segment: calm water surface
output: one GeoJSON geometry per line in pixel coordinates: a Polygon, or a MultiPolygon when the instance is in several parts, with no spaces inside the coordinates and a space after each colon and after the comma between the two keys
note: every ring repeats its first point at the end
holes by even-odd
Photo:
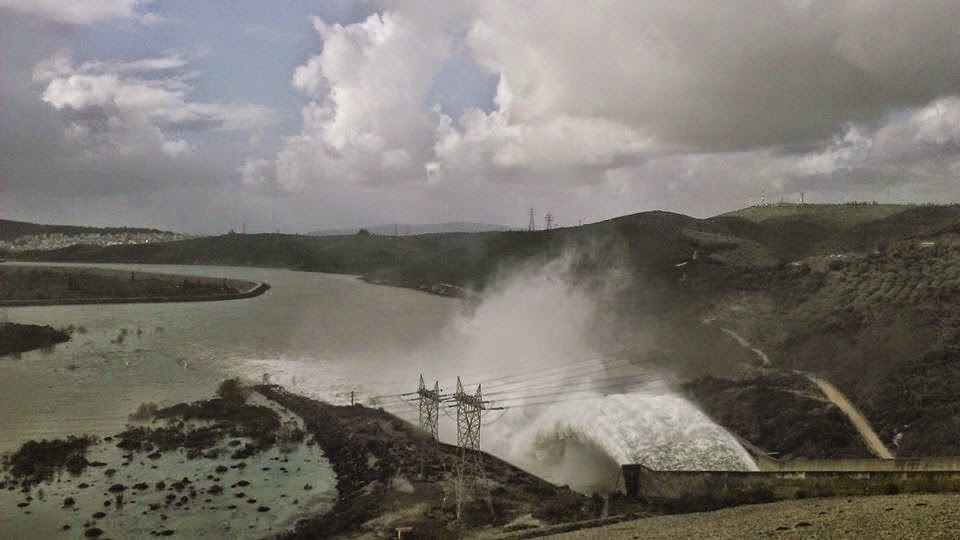
{"type": "Polygon", "coordinates": [[[293,386],[293,390],[344,403],[352,390],[360,395],[397,390],[416,384],[416,366],[411,366],[411,353],[438,339],[461,308],[457,301],[407,290],[367,284],[352,276],[238,267],[84,264],[99,267],[267,281],[272,287],[266,294],[250,299],[213,302],[24,307],[1,309],[9,321],[79,328],[69,343],[0,360],[0,451],[11,450],[26,440],[77,433],[110,434],[123,427],[127,417],[141,402],[152,401],[161,405],[207,397],[224,377],[238,375],[261,381],[265,373],[272,382],[293,386]]]}

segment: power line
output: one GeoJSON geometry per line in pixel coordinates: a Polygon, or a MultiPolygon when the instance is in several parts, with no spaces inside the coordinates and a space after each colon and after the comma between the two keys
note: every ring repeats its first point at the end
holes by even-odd
{"type": "Polygon", "coordinates": [[[617,383],[579,390],[573,389],[567,389],[550,392],[527,394],[521,394],[501,399],[496,401],[497,405],[502,406],[509,406],[504,402],[517,401],[562,395],[567,395],[588,392],[595,392],[605,390],[609,390],[623,387],[624,383],[617,383]]]}
{"type": "MultiPolygon", "coordinates": [[[[624,349],[615,352],[578,359],[567,363],[554,366],[536,368],[525,371],[516,372],[506,375],[490,379],[482,380],[486,384],[506,380],[530,374],[540,373],[548,371],[565,369],[587,363],[616,357],[625,353],[629,349],[624,349]]],[[[479,374],[472,376],[465,376],[472,378],[480,378],[479,374]]]]}
{"type": "MultiPolygon", "coordinates": [[[[520,385],[525,385],[531,382],[545,383],[548,382],[555,383],[570,379],[576,379],[585,377],[591,375],[624,369],[637,366],[627,363],[620,363],[620,365],[615,365],[619,362],[614,362],[613,365],[587,366],[580,368],[576,371],[555,373],[546,375],[529,377],[528,379],[508,382],[501,385],[494,386],[495,391],[500,391],[504,389],[520,385]],[[579,371],[587,367],[593,368],[585,371],[579,371]]],[[[488,380],[485,384],[491,384],[488,380]]]]}
{"type": "MultiPolygon", "coordinates": [[[[578,384],[586,384],[588,389],[592,388],[598,384],[619,382],[626,385],[626,381],[647,381],[654,380],[661,377],[647,373],[623,377],[625,376],[612,377],[594,380],[588,380],[583,383],[567,382],[545,385],[537,385],[530,387],[525,387],[522,391],[542,390],[560,388],[569,388],[578,386],[578,384]]],[[[518,390],[506,390],[500,391],[487,392],[486,396],[493,396],[521,392],[518,390]]]]}
{"type": "MultiPolygon", "coordinates": [[[[507,381],[535,374],[541,374],[553,371],[560,371],[570,369],[583,369],[585,364],[611,358],[615,359],[611,363],[624,362],[628,362],[629,358],[615,358],[630,351],[627,349],[623,349],[615,352],[590,357],[582,358],[560,365],[537,368],[513,373],[506,375],[493,378],[485,378],[485,373],[476,373],[472,375],[463,376],[462,378],[480,379],[480,383],[488,385],[492,383],[507,381]]],[[[366,399],[384,399],[403,398],[406,396],[414,396],[418,392],[406,392],[404,393],[390,393],[370,396],[366,399]]]]}

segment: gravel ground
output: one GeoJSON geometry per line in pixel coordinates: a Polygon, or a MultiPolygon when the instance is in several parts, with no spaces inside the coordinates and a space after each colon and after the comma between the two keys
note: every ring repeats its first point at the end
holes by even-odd
{"type": "Polygon", "coordinates": [[[692,538],[731,539],[738,538],[863,538],[960,539],[960,494],[933,494],[813,499],[737,507],[711,512],[656,517],[621,523],[605,527],[578,531],[550,537],[564,540],[583,539],[627,539],[692,538]]]}

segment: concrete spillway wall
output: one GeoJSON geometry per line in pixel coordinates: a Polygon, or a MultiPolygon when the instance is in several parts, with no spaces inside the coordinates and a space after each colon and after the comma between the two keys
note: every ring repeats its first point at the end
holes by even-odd
{"type": "Polygon", "coordinates": [[[926,458],[903,458],[887,459],[865,458],[816,459],[806,460],[802,459],[790,460],[757,459],[756,462],[760,471],[887,471],[960,471],[960,457],[930,457],[926,458]]]}
{"type": "Polygon", "coordinates": [[[840,496],[924,492],[960,492],[960,470],[889,469],[885,470],[790,470],[751,472],[729,471],[654,471],[641,465],[624,465],[622,469],[628,496],[660,500],[714,499],[719,501],[754,500],[777,500],[821,496],[840,496]]]}

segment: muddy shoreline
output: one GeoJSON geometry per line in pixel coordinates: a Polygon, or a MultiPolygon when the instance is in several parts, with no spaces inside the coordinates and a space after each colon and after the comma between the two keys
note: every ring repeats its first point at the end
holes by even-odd
{"type": "Polygon", "coordinates": [[[249,298],[258,296],[270,289],[270,285],[264,282],[225,278],[220,278],[138,271],[128,271],[101,268],[31,265],[0,265],[0,307],[141,303],[159,303],[217,301],[249,298]]]}
{"type": "Polygon", "coordinates": [[[110,297],[88,298],[59,298],[12,300],[0,300],[0,307],[17,307],[63,305],[112,304],[141,303],[167,303],[217,301],[252,298],[262,294],[270,289],[270,285],[262,282],[255,282],[249,290],[241,292],[207,295],[166,296],[144,297],[110,297]]]}

